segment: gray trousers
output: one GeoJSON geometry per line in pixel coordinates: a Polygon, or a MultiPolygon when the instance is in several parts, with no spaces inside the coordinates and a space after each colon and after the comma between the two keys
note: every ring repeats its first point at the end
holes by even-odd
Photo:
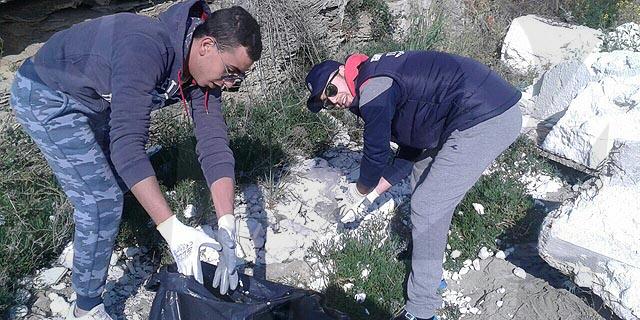
{"type": "Polygon", "coordinates": [[[38,146],[56,176],[59,183],[73,205],[75,226],[72,286],[79,297],[99,297],[103,291],[114,243],[118,232],[123,206],[123,191],[119,185],[120,181],[115,175],[109,157],[108,114],[87,114],[87,108],[63,92],[53,90],[42,84],[23,77],[18,71],[11,90],[11,105],[16,113],[17,120],[38,146]]]}
{"type": "Polygon", "coordinates": [[[477,181],[485,169],[510,145],[514,142],[520,133],[522,116],[517,103],[504,113],[463,131],[454,131],[436,154],[425,152],[414,165],[411,180],[412,189],[411,208],[412,236],[413,244],[411,272],[409,276],[407,287],[408,299],[405,309],[418,318],[429,318],[435,315],[435,310],[441,307],[442,299],[436,291],[440,283],[442,275],[442,261],[448,236],[448,232],[454,210],[466,193],[477,181]]]}

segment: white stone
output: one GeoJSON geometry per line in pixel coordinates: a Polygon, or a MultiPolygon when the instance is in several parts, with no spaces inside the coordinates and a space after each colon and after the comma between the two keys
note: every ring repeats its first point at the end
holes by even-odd
{"type": "Polygon", "coordinates": [[[504,294],[506,291],[507,290],[503,287],[501,287],[496,291],[500,294],[504,294]]]}
{"type": "Polygon", "coordinates": [[[501,53],[501,60],[520,72],[525,73],[531,70],[539,72],[559,63],[571,59],[581,60],[591,53],[598,52],[602,43],[602,32],[583,26],[575,26],[556,22],[533,15],[529,15],[516,18],[512,21],[504,41],[501,53]]]}
{"type": "Polygon", "coordinates": [[[502,306],[504,302],[501,300],[497,301],[496,300],[496,305],[498,308],[502,307],[502,306]]]}
{"type": "Polygon", "coordinates": [[[463,267],[459,270],[458,274],[460,275],[464,275],[468,273],[469,271],[469,267],[463,267]]]}
{"type": "Polygon", "coordinates": [[[504,260],[506,257],[505,253],[503,252],[505,251],[500,250],[496,252],[495,256],[496,258],[504,260]]]}
{"type": "Polygon", "coordinates": [[[117,263],[119,259],[119,254],[114,251],[111,256],[110,261],[110,266],[115,266],[117,263]]]}
{"type": "Polygon", "coordinates": [[[455,272],[451,275],[451,279],[454,281],[456,281],[460,279],[460,277],[458,273],[459,272],[455,272]]]}
{"type": "Polygon", "coordinates": [[[480,308],[475,307],[471,307],[469,310],[470,313],[474,314],[478,314],[480,310],[478,309],[480,308]]]}
{"type": "Polygon", "coordinates": [[[463,262],[463,266],[468,267],[469,267],[473,264],[472,260],[468,259],[463,262]]]}
{"type": "Polygon", "coordinates": [[[569,106],[571,102],[587,85],[591,79],[591,75],[583,62],[579,60],[571,60],[554,66],[548,71],[544,73],[533,87],[534,102],[525,112],[537,119],[557,122],[558,116],[562,114],[569,106]]]}
{"type": "Polygon", "coordinates": [[[354,299],[355,299],[357,303],[362,303],[366,300],[366,296],[368,296],[364,293],[357,293],[359,294],[355,294],[354,299]]]}
{"type": "Polygon", "coordinates": [[[513,269],[513,274],[518,277],[522,279],[525,279],[526,277],[526,272],[521,268],[517,267],[513,269]]]}
{"type": "Polygon", "coordinates": [[[50,308],[51,312],[55,315],[65,316],[70,306],[68,302],[66,302],[64,298],[54,293],[49,293],[48,296],[51,301],[50,308]]]}
{"type": "Polygon", "coordinates": [[[480,250],[478,254],[478,258],[479,258],[482,260],[484,260],[492,256],[492,253],[487,249],[488,248],[483,246],[480,250]]]}
{"type": "Polygon", "coordinates": [[[472,205],[476,212],[480,215],[484,215],[485,214],[484,207],[482,204],[476,203],[472,203],[472,205]]]}
{"type": "Polygon", "coordinates": [[[614,141],[640,141],[640,87],[636,84],[640,83],[640,52],[616,51],[609,53],[601,53],[590,56],[587,62],[594,79],[582,90],[570,104],[564,115],[547,135],[542,144],[542,148],[547,151],[590,168],[597,169],[607,157],[612,149],[614,141]]]}
{"type": "Polygon", "coordinates": [[[54,267],[41,272],[34,280],[34,285],[37,287],[47,287],[58,283],[67,272],[67,268],[63,267],[54,267]]]}
{"type": "Polygon", "coordinates": [[[73,265],[73,242],[70,241],[65,247],[57,260],[58,263],[68,269],[72,269],[73,265]]]}
{"type": "Polygon", "coordinates": [[[189,219],[192,218],[196,217],[198,215],[198,211],[193,204],[188,204],[183,211],[183,213],[184,217],[189,219]]]}
{"type": "Polygon", "coordinates": [[[574,202],[568,202],[548,214],[542,225],[538,248],[541,256],[550,265],[567,275],[573,276],[574,282],[580,286],[591,288],[621,319],[637,319],[640,314],[640,277],[640,238],[637,231],[640,227],[640,218],[637,213],[640,212],[640,165],[640,142],[627,142],[619,148],[613,156],[606,176],[600,176],[601,185],[583,189],[574,202]]]}
{"type": "Polygon", "coordinates": [[[347,292],[353,288],[354,286],[354,284],[350,282],[349,282],[345,284],[343,284],[342,289],[343,287],[343,291],[347,292]]]}
{"type": "Polygon", "coordinates": [[[478,271],[481,270],[481,266],[480,261],[479,259],[474,259],[472,265],[473,263],[473,268],[478,271]]]}
{"type": "Polygon", "coordinates": [[[640,51],[640,25],[634,22],[630,22],[619,26],[613,31],[608,33],[604,40],[603,49],[606,51],[623,50],[636,51],[640,51]]]}
{"type": "Polygon", "coordinates": [[[360,278],[364,280],[368,279],[369,276],[371,272],[371,270],[367,267],[361,271],[360,278]]]}
{"type": "Polygon", "coordinates": [[[461,252],[458,250],[453,250],[450,255],[452,259],[455,259],[461,256],[461,252]]]}
{"type": "Polygon", "coordinates": [[[63,282],[60,282],[62,283],[59,283],[55,285],[50,286],[51,289],[59,291],[64,289],[68,286],[63,282]]]}

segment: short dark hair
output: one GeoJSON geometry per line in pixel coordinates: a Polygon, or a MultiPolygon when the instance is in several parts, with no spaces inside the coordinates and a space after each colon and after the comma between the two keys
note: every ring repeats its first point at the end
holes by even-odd
{"type": "Polygon", "coordinates": [[[239,6],[231,6],[233,7],[217,10],[211,13],[206,22],[196,28],[193,37],[196,38],[201,38],[205,36],[210,36],[216,39],[221,49],[230,48],[235,48],[241,46],[246,47],[249,57],[252,61],[256,61],[260,59],[262,51],[262,47],[260,27],[252,15],[243,8],[239,6]]]}

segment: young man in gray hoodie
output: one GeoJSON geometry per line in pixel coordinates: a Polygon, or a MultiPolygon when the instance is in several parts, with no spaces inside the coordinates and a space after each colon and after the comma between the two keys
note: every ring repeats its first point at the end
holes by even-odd
{"type": "Polygon", "coordinates": [[[206,245],[220,251],[220,259],[213,283],[223,294],[236,288],[238,280],[235,251],[234,194],[234,158],[228,144],[227,128],[221,110],[221,91],[236,91],[245,77],[245,73],[260,57],[262,49],[260,28],[255,19],[245,10],[236,6],[211,13],[205,1],[191,0],[174,5],[156,19],[128,13],[116,14],[81,23],[53,35],[34,57],[26,61],[17,72],[11,93],[11,103],[19,122],[40,148],[73,206],[75,226],[72,285],[77,297],[66,319],[112,319],[105,311],[101,296],[104,289],[110,259],[121,219],[124,192],[130,190],[145,209],[168,244],[180,272],[203,282],[198,249],[206,245]],[[192,120],[197,141],[196,149],[218,218],[217,240],[181,223],[171,211],[160,189],[145,149],[149,134],[151,111],[179,101],[192,120]]]}

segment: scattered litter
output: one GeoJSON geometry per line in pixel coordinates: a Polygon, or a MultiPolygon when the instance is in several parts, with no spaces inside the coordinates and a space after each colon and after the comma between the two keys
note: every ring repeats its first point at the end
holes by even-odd
{"type": "Polygon", "coordinates": [[[361,271],[361,276],[360,274],[361,279],[366,280],[370,274],[371,272],[370,268],[369,270],[369,266],[368,264],[366,268],[361,271]]]}
{"type": "Polygon", "coordinates": [[[479,215],[484,215],[485,213],[484,206],[482,204],[476,203],[472,203],[473,208],[474,208],[479,215]]]}
{"type": "Polygon", "coordinates": [[[521,268],[517,267],[513,270],[513,274],[522,279],[525,279],[526,277],[526,272],[521,268]]]}
{"type": "Polygon", "coordinates": [[[366,294],[364,293],[359,293],[354,296],[354,297],[357,303],[362,303],[364,302],[366,298],[366,294]]]}

